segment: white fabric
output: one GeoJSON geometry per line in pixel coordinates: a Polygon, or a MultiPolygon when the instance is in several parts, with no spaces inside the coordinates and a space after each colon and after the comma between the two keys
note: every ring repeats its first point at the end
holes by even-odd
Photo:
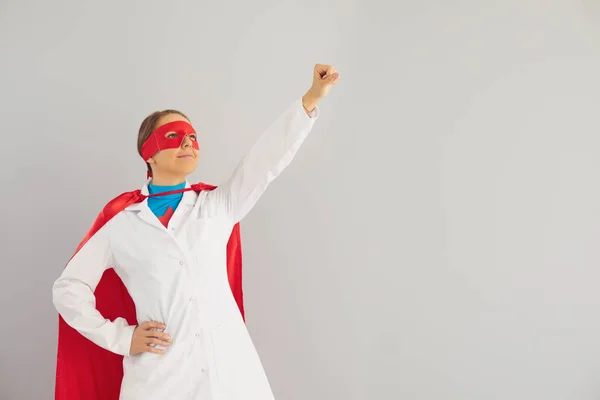
{"type": "MultiPolygon", "coordinates": [[[[249,212],[270,183],[290,163],[318,117],[318,109],[307,115],[302,106],[301,100],[297,100],[266,130],[238,165],[230,179],[213,191],[185,192],[166,229],[158,220],[144,201],[133,205],[118,214],[93,236],[68,264],[53,286],[53,303],[68,324],[98,345],[124,356],[124,374],[120,400],[266,400],[273,399],[272,391],[229,286],[226,267],[226,246],[233,226],[249,212]],[[96,310],[93,292],[106,268],[114,268],[128,290],[136,306],[138,322],[157,321],[165,323],[174,341],[164,354],[143,353],[133,356],[128,355],[134,327],[121,318],[110,322],[96,310]]],[[[141,191],[148,194],[147,181],[141,191]]]]}

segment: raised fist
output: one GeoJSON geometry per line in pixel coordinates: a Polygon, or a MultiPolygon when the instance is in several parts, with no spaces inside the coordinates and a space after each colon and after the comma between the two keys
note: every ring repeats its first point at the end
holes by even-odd
{"type": "Polygon", "coordinates": [[[329,65],[321,64],[316,64],[314,68],[313,75],[313,83],[311,88],[311,92],[313,93],[317,100],[319,100],[326,96],[333,85],[335,85],[339,80],[340,75],[333,66],[329,65]]]}

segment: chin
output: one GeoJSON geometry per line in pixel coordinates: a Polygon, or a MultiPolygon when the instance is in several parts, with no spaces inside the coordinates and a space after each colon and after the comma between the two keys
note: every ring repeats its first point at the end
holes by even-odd
{"type": "Polygon", "coordinates": [[[183,175],[187,175],[194,172],[196,170],[197,164],[195,163],[187,163],[187,165],[183,164],[178,165],[173,168],[173,172],[174,174],[183,175]]]}
{"type": "Polygon", "coordinates": [[[195,168],[191,168],[183,170],[182,173],[187,176],[188,175],[194,172],[195,172],[196,168],[194,167],[195,168]]]}

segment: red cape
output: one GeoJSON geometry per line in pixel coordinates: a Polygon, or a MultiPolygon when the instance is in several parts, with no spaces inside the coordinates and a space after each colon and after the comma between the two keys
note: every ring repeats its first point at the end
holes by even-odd
{"type": "MultiPolygon", "coordinates": [[[[118,400],[123,375],[122,356],[99,347],[70,326],[59,315],[58,342],[55,395],[55,400],[118,400]]],[[[137,325],[137,321],[134,304],[127,290],[113,269],[108,269],[102,277],[95,291],[96,307],[103,316],[112,321],[119,316],[125,318],[130,325],[137,325]]],[[[227,267],[230,286],[243,318],[244,316],[242,285],[242,264],[239,222],[233,229],[227,247],[227,267]]],[[[129,205],[143,201],[147,196],[142,195],[140,190],[120,194],[105,206],[80,244],[74,254],[75,255],[92,236],[108,221],[129,205]]],[[[204,190],[213,190],[215,186],[200,183],[192,185],[191,189],[197,192],[204,190]]]]}

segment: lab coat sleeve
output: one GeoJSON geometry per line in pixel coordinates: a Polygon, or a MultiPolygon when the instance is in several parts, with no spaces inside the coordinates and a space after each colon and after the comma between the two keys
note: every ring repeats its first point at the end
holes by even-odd
{"type": "Polygon", "coordinates": [[[118,318],[113,321],[104,318],[96,308],[96,300],[94,291],[105,270],[113,265],[113,258],[105,225],[95,233],[71,259],[60,276],[53,284],[53,302],[58,312],[68,324],[97,345],[114,353],[122,355],[128,355],[135,326],[130,326],[124,318],[118,318]]]}
{"type": "Polygon", "coordinates": [[[235,224],[243,219],[256,203],[267,187],[292,161],[311,130],[319,115],[319,109],[315,108],[309,116],[305,111],[301,99],[298,99],[279,116],[258,139],[240,161],[228,181],[218,187],[212,195],[216,197],[219,203],[226,206],[227,212],[235,224]]]}

